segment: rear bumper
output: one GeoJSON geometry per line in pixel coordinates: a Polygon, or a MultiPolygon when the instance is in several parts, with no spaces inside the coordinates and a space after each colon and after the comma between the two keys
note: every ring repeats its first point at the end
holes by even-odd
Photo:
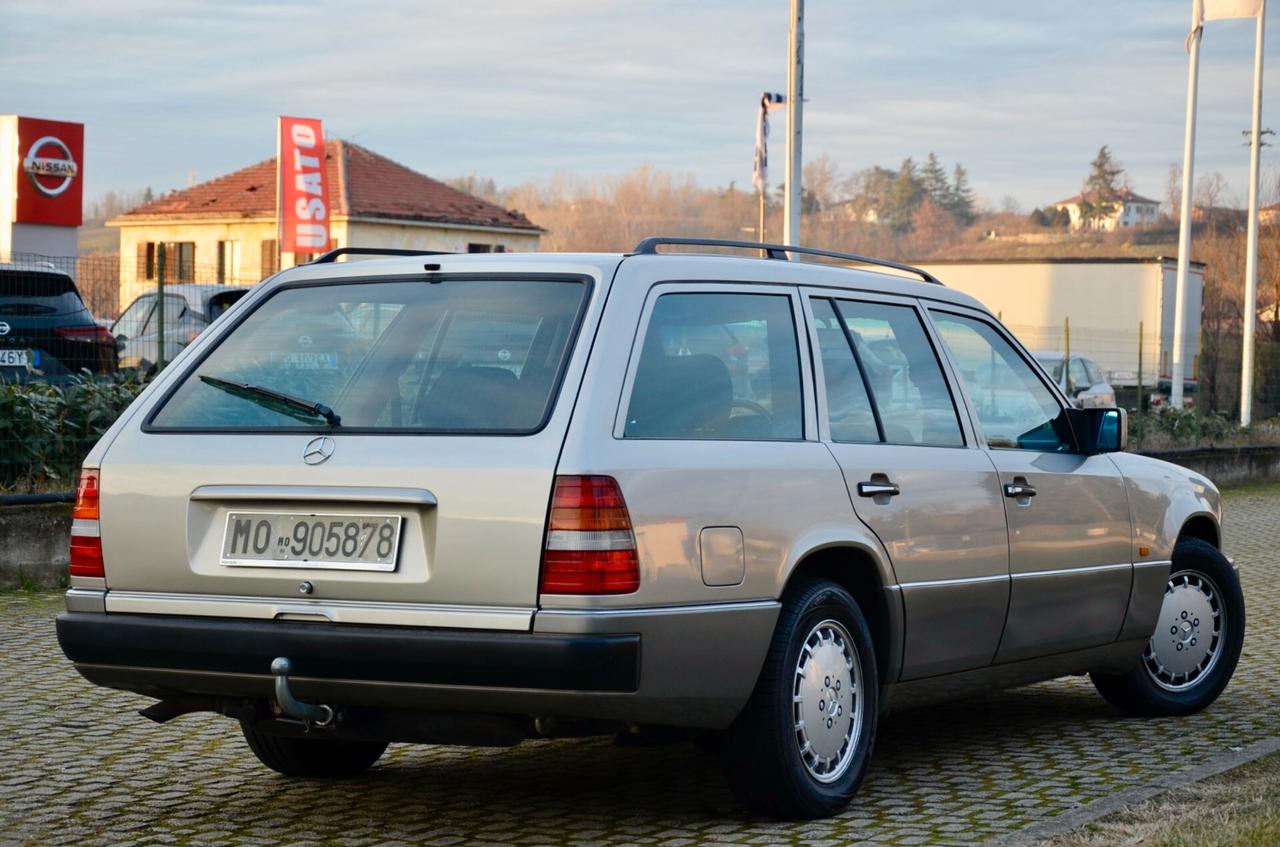
{"type": "Polygon", "coordinates": [[[151,678],[149,671],[183,671],[201,674],[262,675],[276,656],[289,657],[299,677],[359,682],[617,692],[634,692],[638,687],[640,637],[636,634],[596,635],[563,635],[423,629],[150,615],[112,615],[70,612],[59,615],[56,622],[59,642],[66,656],[78,665],[133,669],[141,683],[151,678]]]}
{"type": "Polygon", "coordinates": [[[196,695],[264,700],[272,698],[271,659],[286,655],[295,665],[290,685],[300,699],[331,704],[417,710],[554,716],[720,729],[732,722],[750,695],[764,658],[780,606],[774,600],[656,609],[539,611],[532,632],[401,627],[213,617],[91,612],[77,600],[76,609],[58,616],[57,633],[63,651],[89,682],[163,699],[196,695]]]}

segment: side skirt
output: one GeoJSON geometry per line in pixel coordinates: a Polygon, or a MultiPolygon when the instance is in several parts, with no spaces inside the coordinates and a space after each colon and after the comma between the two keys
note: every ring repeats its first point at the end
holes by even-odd
{"type": "Polygon", "coordinates": [[[1015,687],[1065,676],[1095,671],[1122,673],[1129,670],[1139,662],[1149,637],[1142,637],[1091,648],[1030,659],[961,672],[902,682],[888,687],[881,711],[898,710],[935,702],[984,694],[996,690],[1015,687]]]}

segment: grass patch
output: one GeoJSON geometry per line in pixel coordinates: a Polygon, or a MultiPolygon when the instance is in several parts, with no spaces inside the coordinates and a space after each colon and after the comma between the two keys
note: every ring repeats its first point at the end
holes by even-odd
{"type": "Polygon", "coordinates": [[[1043,843],[1042,847],[1208,847],[1274,847],[1280,843],[1280,753],[1273,753],[1216,777],[1175,790],[1086,825],[1072,832],[1043,843]]]}

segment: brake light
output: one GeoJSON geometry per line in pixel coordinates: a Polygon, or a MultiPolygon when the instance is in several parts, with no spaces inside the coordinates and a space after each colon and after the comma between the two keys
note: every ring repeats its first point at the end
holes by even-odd
{"type": "Polygon", "coordinates": [[[114,343],[115,340],[109,330],[101,326],[96,325],[92,326],[68,326],[56,327],[54,331],[60,337],[72,340],[88,342],[105,342],[114,343]]]}
{"type": "Polygon", "coordinates": [[[621,594],[635,591],[639,586],[639,568],[636,546],[628,511],[617,481],[608,476],[557,476],[555,481],[547,527],[540,582],[540,592],[552,594],[621,594]]]}
{"type": "Polygon", "coordinates": [[[86,468],[82,470],[72,513],[72,522],[70,542],[70,575],[75,576],[104,578],[105,574],[100,535],[99,510],[99,470],[86,468]]]}

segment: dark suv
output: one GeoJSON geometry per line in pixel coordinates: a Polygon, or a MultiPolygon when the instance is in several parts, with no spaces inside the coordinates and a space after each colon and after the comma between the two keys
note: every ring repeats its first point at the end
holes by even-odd
{"type": "Polygon", "coordinates": [[[83,370],[98,374],[115,372],[117,368],[117,344],[107,329],[97,324],[82,299],[71,277],[48,264],[21,265],[0,263],[0,380],[15,381],[65,379],[83,370]]]}

